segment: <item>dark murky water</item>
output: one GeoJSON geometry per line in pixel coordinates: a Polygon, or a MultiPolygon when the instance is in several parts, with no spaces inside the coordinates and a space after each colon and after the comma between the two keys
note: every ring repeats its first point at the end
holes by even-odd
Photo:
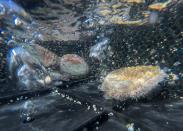
{"type": "MultiPolygon", "coordinates": [[[[33,131],[68,130],[79,130],[84,129],[110,131],[127,130],[132,131],[155,130],[170,131],[183,129],[182,123],[183,115],[182,111],[183,107],[182,81],[183,65],[183,42],[182,38],[183,20],[183,3],[176,0],[165,9],[161,11],[150,11],[146,7],[154,1],[148,0],[145,4],[133,5],[127,4],[117,10],[112,9],[114,6],[119,5],[119,1],[105,1],[103,6],[101,1],[94,0],[90,1],[78,0],[25,0],[27,1],[16,0],[19,6],[15,5],[11,0],[2,0],[0,3],[6,6],[7,13],[6,17],[0,14],[0,27],[1,31],[0,40],[0,70],[0,101],[1,105],[0,112],[0,127],[2,131],[28,130],[33,131]],[[33,50],[28,46],[32,44],[38,44],[48,49],[59,56],[69,53],[75,53],[85,58],[90,68],[90,73],[84,80],[82,79],[75,83],[69,82],[57,87],[51,86],[53,90],[49,88],[38,88],[39,92],[34,89],[26,90],[21,88],[17,85],[15,80],[11,78],[7,66],[8,61],[7,56],[8,52],[14,47],[22,45],[28,50],[33,50]],[[166,85],[161,93],[152,98],[143,99],[138,101],[130,101],[122,102],[105,99],[102,92],[99,90],[101,82],[108,72],[121,67],[134,66],[137,65],[157,65],[173,74],[176,78],[171,81],[166,85]],[[124,17],[125,23],[121,24],[112,23],[111,16],[107,15],[101,15],[100,13],[103,8],[110,10],[117,11],[116,15],[120,14],[124,17]],[[94,123],[90,123],[84,128],[79,128],[86,123],[102,113],[106,111],[109,117],[101,121],[97,119],[94,123]],[[149,17],[148,22],[144,24],[145,18],[141,16],[143,11],[149,11],[149,17]],[[143,23],[132,24],[132,21],[141,19],[143,23]],[[132,10],[128,15],[124,13],[130,8],[132,10]],[[41,94],[42,90],[47,90],[41,94]]],[[[0,13],[2,11],[0,6],[0,13]]]]}

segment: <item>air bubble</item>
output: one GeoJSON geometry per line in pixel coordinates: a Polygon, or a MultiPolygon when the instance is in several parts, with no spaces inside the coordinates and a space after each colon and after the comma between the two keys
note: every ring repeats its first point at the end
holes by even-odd
{"type": "Polygon", "coordinates": [[[34,118],[36,113],[36,109],[34,103],[33,102],[29,100],[30,101],[26,101],[22,106],[22,108],[20,112],[20,116],[21,120],[25,123],[33,121],[35,118],[34,118]]]}
{"type": "Polygon", "coordinates": [[[23,22],[18,16],[14,21],[15,26],[19,27],[23,25],[23,22]]]}

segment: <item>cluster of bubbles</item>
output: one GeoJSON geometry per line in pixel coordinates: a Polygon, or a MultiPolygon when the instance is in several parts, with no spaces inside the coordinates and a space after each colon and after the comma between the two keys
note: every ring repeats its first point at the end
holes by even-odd
{"type": "MultiPolygon", "coordinates": [[[[177,1],[168,0],[159,2],[155,1],[133,0],[98,0],[94,6],[90,8],[90,10],[86,12],[88,18],[84,22],[85,27],[89,30],[95,30],[98,41],[96,40],[95,44],[90,49],[89,57],[95,58],[100,61],[100,72],[101,80],[105,82],[108,77],[112,73],[107,74],[112,70],[117,69],[112,65],[118,62],[120,63],[118,68],[122,66],[121,63],[125,62],[125,64],[122,64],[124,66],[133,66],[137,65],[143,67],[143,65],[157,65],[163,67],[169,66],[167,70],[165,68],[161,71],[169,72],[168,78],[169,84],[174,83],[179,79],[178,75],[173,73],[171,68],[175,68],[175,66],[180,66],[181,64],[179,61],[175,62],[174,65],[167,64],[165,58],[164,61],[158,58],[160,55],[165,56],[158,51],[162,49],[162,50],[166,48],[164,43],[168,42],[166,37],[170,37],[168,35],[164,36],[163,42],[162,40],[156,41],[157,40],[156,36],[154,37],[148,38],[148,33],[147,35],[144,33],[149,32],[148,29],[152,30],[151,33],[153,34],[159,36],[154,32],[160,32],[164,30],[164,23],[172,21],[166,19],[162,23],[163,17],[163,12],[170,12],[175,13],[173,9],[169,10],[173,4],[175,4],[177,1]],[[115,41],[116,38],[112,39],[113,34],[121,33],[121,37],[125,38],[119,38],[115,41]],[[149,59],[149,56],[141,56],[140,58],[140,53],[145,55],[146,51],[152,54],[149,59]],[[154,48],[160,48],[157,50],[150,47],[148,48],[148,44],[154,44],[154,48]],[[115,29],[116,25],[120,28],[117,32],[111,29],[111,27],[115,29]],[[146,31],[144,31],[144,28],[148,28],[146,31]],[[122,55],[124,59],[120,58],[122,55]],[[120,45],[122,47],[116,47],[120,45]],[[144,57],[147,59],[144,61],[144,57]],[[108,66],[107,63],[111,63],[108,66]],[[147,39],[151,39],[152,40],[145,40],[147,39]],[[141,43],[145,46],[139,44],[141,43]],[[132,54],[127,54],[130,53],[132,52],[132,54]],[[149,61],[152,59],[152,62],[149,61]],[[119,30],[123,30],[120,32],[119,30]],[[142,47],[142,49],[138,49],[142,47]],[[124,29],[121,28],[122,26],[124,29]],[[138,47],[136,46],[141,45],[138,47]],[[112,50],[117,49],[114,51],[112,50]],[[145,34],[145,36],[142,35],[145,34]],[[125,47],[125,49],[122,48],[125,47]]],[[[111,85],[109,88],[109,85],[103,86],[106,94],[110,94],[112,98],[117,99],[121,99],[116,95],[123,95],[118,92],[128,90],[129,86],[125,85],[126,80],[122,80],[119,75],[114,78],[107,80],[111,85]],[[115,83],[111,84],[112,80],[115,83]],[[117,86],[119,88],[114,88],[117,86]]],[[[129,91],[130,93],[135,92],[136,87],[140,89],[144,87],[148,89],[155,87],[151,85],[145,86],[145,84],[140,86],[136,86],[133,91],[129,91]]],[[[172,43],[172,49],[170,51],[171,54],[175,54],[177,52],[176,43],[172,43]]],[[[160,82],[157,78],[153,83],[159,83],[160,82]]],[[[135,98],[139,96],[139,93],[135,93],[135,98]]],[[[113,36],[120,37],[120,34],[113,36]]],[[[170,58],[173,62],[174,57],[170,58]]],[[[162,32],[166,34],[168,32],[162,32]]],[[[172,37],[174,34],[172,31],[172,37]]],[[[143,91],[140,93],[144,93],[143,91]]]]}
{"type": "Polygon", "coordinates": [[[36,59],[27,51],[24,48],[20,47],[16,47],[11,50],[10,51],[8,58],[9,64],[8,62],[9,68],[10,73],[13,77],[18,79],[19,85],[21,85],[21,87],[31,88],[39,86],[44,86],[44,85],[49,83],[50,81],[45,79],[49,79],[45,76],[46,74],[46,70],[37,59],[36,59]]]}
{"type": "Polygon", "coordinates": [[[6,60],[9,68],[8,69],[10,73],[10,79],[18,84],[18,87],[23,87],[24,90],[35,89],[42,87],[48,86],[52,85],[57,86],[62,84],[62,80],[67,81],[70,79],[76,79],[81,77],[89,72],[88,66],[84,59],[74,54],[66,55],[60,58],[52,52],[36,44],[36,41],[43,41],[44,37],[37,27],[40,25],[34,21],[28,13],[26,13],[24,9],[19,6],[11,0],[2,0],[0,3],[0,12],[1,16],[0,18],[1,28],[0,37],[2,40],[4,46],[8,47],[8,55],[6,60]]]}
{"type": "Polygon", "coordinates": [[[31,101],[29,100],[25,102],[22,106],[21,112],[20,113],[20,117],[22,120],[22,121],[26,123],[26,122],[30,122],[33,121],[36,113],[36,109],[35,104],[31,101]]]}
{"type": "Polygon", "coordinates": [[[33,44],[31,45],[30,45],[26,48],[20,47],[16,47],[11,50],[10,51],[8,57],[9,64],[9,69],[10,73],[13,78],[18,80],[18,83],[20,87],[24,87],[24,89],[37,89],[38,87],[57,86],[61,85],[63,80],[64,81],[68,81],[71,79],[77,79],[81,78],[87,74],[88,74],[89,70],[89,69],[88,65],[83,58],[75,54],[67,54],[60,57],[46,49],[38,45],[33,44]]]}
{"type": "MultiPolygon", "coordinates": [[[[9,48],[8,59],[9,71],[13,80],[17,80],[18,85],[24,89],[29,89],[48,86],[53,85],[61,85],[63,81],[68,81],[73,79],[77,79],[81,78],[85,76],[89,73],[89,69],[88,65],[83,58],[77,55],[73,54],[67,54],[61,57],[58,56],[52,52],[40,46],[35,44],[35,40],[44,40],[44,36],[36,29],[37,24],[33,20],[22,8],[10,0],[2,0],[0,3],[0,23],[2,27],[0,36],[9,48]]],[[[114,32],[110,27],[110,29],[103,25],[113,24],[117,24],[129,26],[133,25],[138,26],[144,25],[146,23],[155,23],[158,21],[158,17],[159,11],[161,11],[169,5],[172,1],[170,0],[166,2],[162,3],[155,3],[145,4],[145,0],[134,0],[108,1],[102,0],[96,2],[96,6],[94,12],[90,10],[85,12],[88,17],[83,23],[84,28],[89,31],[93,30],[96,34],[95,35],[96,39],[93,46],[89,49],[89,57],[99,61],[100,65],[100,74],[102,82],[104,78],[111,69],[107,64],[110,63],[112,64],[116,62],[112,58],[114,54],[112,46],[115,46],[110,44],[112,43],[110,37],[114,32]],[[144,11],[147,7],[148,5],[148,11],[144,11]],[[134,11],[138,11],[135,14],[134,11]]],[[[126,43],[130,49],[131,44],[126,43]]],[[[125,56],[128,60],[129,55],[125,56]]]]}
{"type": "MultiPolygon", "coordinates": [[[[164,9],[162,8],[154,9],[154,3],[148,4],[143,0],[98,0],[97,2],[86,11],[85,12],[87,19],[83,22],[84,28],[90,31],[93,30],[95,33],[96,38],[95,43],[95,45],[94,45],[90,48],[89,57],[96,59],[100,61],[101,69],[101,78],[106,75],[107,70],[108,71],[106,63],[110,62],[115,63],[112,61],[113,51],[110,44],[111,43],[110,38],[113,33],[116,33],[110,28],[106,28],[106,25],[117,24],[123,25],[130,26],[134,25],[137,26],[143,25],[149,23],[153,24],[158,22],[159,18],[159,10],[164,9]],[[149,5],[149,11],[145,10],[147,5],[148,7],[149,5]]],[[[164,8],[172,1],[167,2],[163,3],[159,3],[161,7],[161,5],[166,5],[164,8]]]]}
{"type": "Polygon", "coordinates": [[[109,39],[108,38],[104,38],[96,44],[90,48],[90,52],[89,56],[92,57],[97,58],[95,59],[101,60],[105,58],[106,56],[105,51],[106,53],[106,51],[109,46],[109,39]]]}
{"type": "Polygon", "coordinates": [[[49,98],[48,100],[46,96],[44,99],[38,99],[28,100],[22,103],[20,107],[19,108],[20,118],[23,123],[26,123],[31,122],[35,120],[37,115],[41,114],[39,113],[44,113],[48,111],[50,111],[48,110],[53,107],[50,107],[50,104],[52,104],[56,101],[51,98],[50,100],[50,96],[51,97],[49,94],[49,98]],[[47,99],[47,101],[44,100],[47,99]]]}
{"type": "MultiPolygon", "coordinates": [[[[25,44],[25,45],[34,42],[34,39],[39,38],[41,34],[36,29],[36,24],[32,19],[30,15],[21,7],[11,0],[1,0],[0,3],[0,39],[2,40],[2,44],[7,46],[6,47],[9,49],[19,46],[24,46],[23,43],[25,44]],[[22,44],[17,45],[17,43],[22,43],[22,44]]],[[[6,49],[6,48],[2,48],[1,52],[3,52],[4,49],[6,49]]]]}

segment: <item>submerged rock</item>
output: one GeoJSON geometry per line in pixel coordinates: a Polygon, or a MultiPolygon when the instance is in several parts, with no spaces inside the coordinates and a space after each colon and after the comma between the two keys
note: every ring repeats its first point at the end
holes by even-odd
{"type": "Polygon", "coordinates": [[[60,60],[60,70],[61,74],[63,74],[64,75],[66,80],[73,79],[77,79],[82,77],[88,74],[89,70],[88,64],[86,63],[84,59],[77,55],[73,54],[69,54],[62,56],[60,60]]]}
{"type": "Polygon", "coordinates": [[[23,89],[31,89],[45,86],[51,83],[51,78],[48,74],[45,67],[40,63],[39,59],[36,59],[36,57],[25,49],[21,47],[16,47],[11,50],[10,51],[8,57],[8,63],[10,75],[11,75],[13,80],[18,80],[17,83],[19,85],[22,87],[26,87],[23,89]]]}
{"type": "Polygon", "coordinates": [[[10,50],[8,57],[8,61],[9,71],[12,78],[12,80],[17,80],[17,82],[16,82],[20,87],[24,87],[24,89],[35,89],[39,87],[43,87],[52,85],[54,86],[58,86],[62,84],[62,81],[68,81],[72,79],[78,79],[83,77],[88,74],[89,70],[88,64],[86,63],[84,59],[77,55],[73,54],[68,54],[61,57],[61,58],[52,52],[45,48],[35,44],[31,44],[23,47],[19,46],[14,48],[10,50]]]}
{"type": "Polygon", "coordinates": [[[17,71],[16,70],[18,67],[24,65],[22,64],[27,64],[32,67],[37,67],[42,68],[42,67],[38,60],[33,57],[27,50],[21,47],[16,47],[12,49],[11,49],[8,55],[8,62],[9,70],[11,75],[15,75],[13,74],[17,71]]]}
{"type": "Polygon", "coordinates": [[[155,3],[148,6],[149,9],[152,10],[162,11],[164,9],[172,2],[174,1],[172,0],[168,0],[168,1],[160,3],[155,3]]]}
{"type": "Polygon", "coordinates": [[[77,55],[73,54],[67,54],[61,57],[61,58],[52,52],[47,49],[36,44],[32,44],[31,46],[37,51],[41,62],[44,66],[44,67],[52,69],[52,71],[50,71],[50,75],[52,76],[53,82],[54,80],[56,85],[62,83],[61,80],[67,81],[71,79],[78,79],[84,76],[88,73],[89,68],[87,64],[84,59],[77,55]],[[60,67],[60,71],[59,72],[59,68],[58,70],[59,66],[60,67]]]}
{"type": "Polygon", "coordinates": [[[137,66],[135,67],[129,67],[123,68],[113,71],[106,76],[102,85],[102,89],[107,97],[116,99],[117,100],[135,99],[146,96],[147,95],[157,88],[159,83],[163,81],[168,75],[162,70],[157,66],[137,66]]]}
{"type": "Polygon", "coordinates": [[[25,64],[26,65],[24,65],[18,69],[17,74],[18,81],[18,85],[21,85],[19,86],[24,87],[24,91],[26,89],[31,89],[45,86],[51,83],[51,77],[47,76],[46,76],[39,70],[34,69],[29,66],[25,64]]]}
{"type": "Polygon", "coordinates": [[[41,61],[45,67],[56,66],[58,61],[58,59],[59,57],[55,54],[47,49],[45,49],[45,48],[40,46],[37,44],[32,44],[31,46],[37,51],[40,57],[41,61]]]}
{"type": "Polygon", "coordinates": [[[98,19],[99,23],[103,25],[113,24],[129,26],[139,26],[146,25],[150,23],[149,20],[151,16],[152,11],[156,11],[159,13],[164,10],[168,8],[170,4],[177,2],[177,0],[169,0],[165,2],[148,1],[148,2],[144,0],[119,0],[121,1],[116,0],[112,1],[104,0],[98,0],[98,3],[96,7],[97,7],[95,11],[96,15],[95,18],[98,19]],[[100,22],[100,21],[104,21],[105,22],[100,22]]]}

